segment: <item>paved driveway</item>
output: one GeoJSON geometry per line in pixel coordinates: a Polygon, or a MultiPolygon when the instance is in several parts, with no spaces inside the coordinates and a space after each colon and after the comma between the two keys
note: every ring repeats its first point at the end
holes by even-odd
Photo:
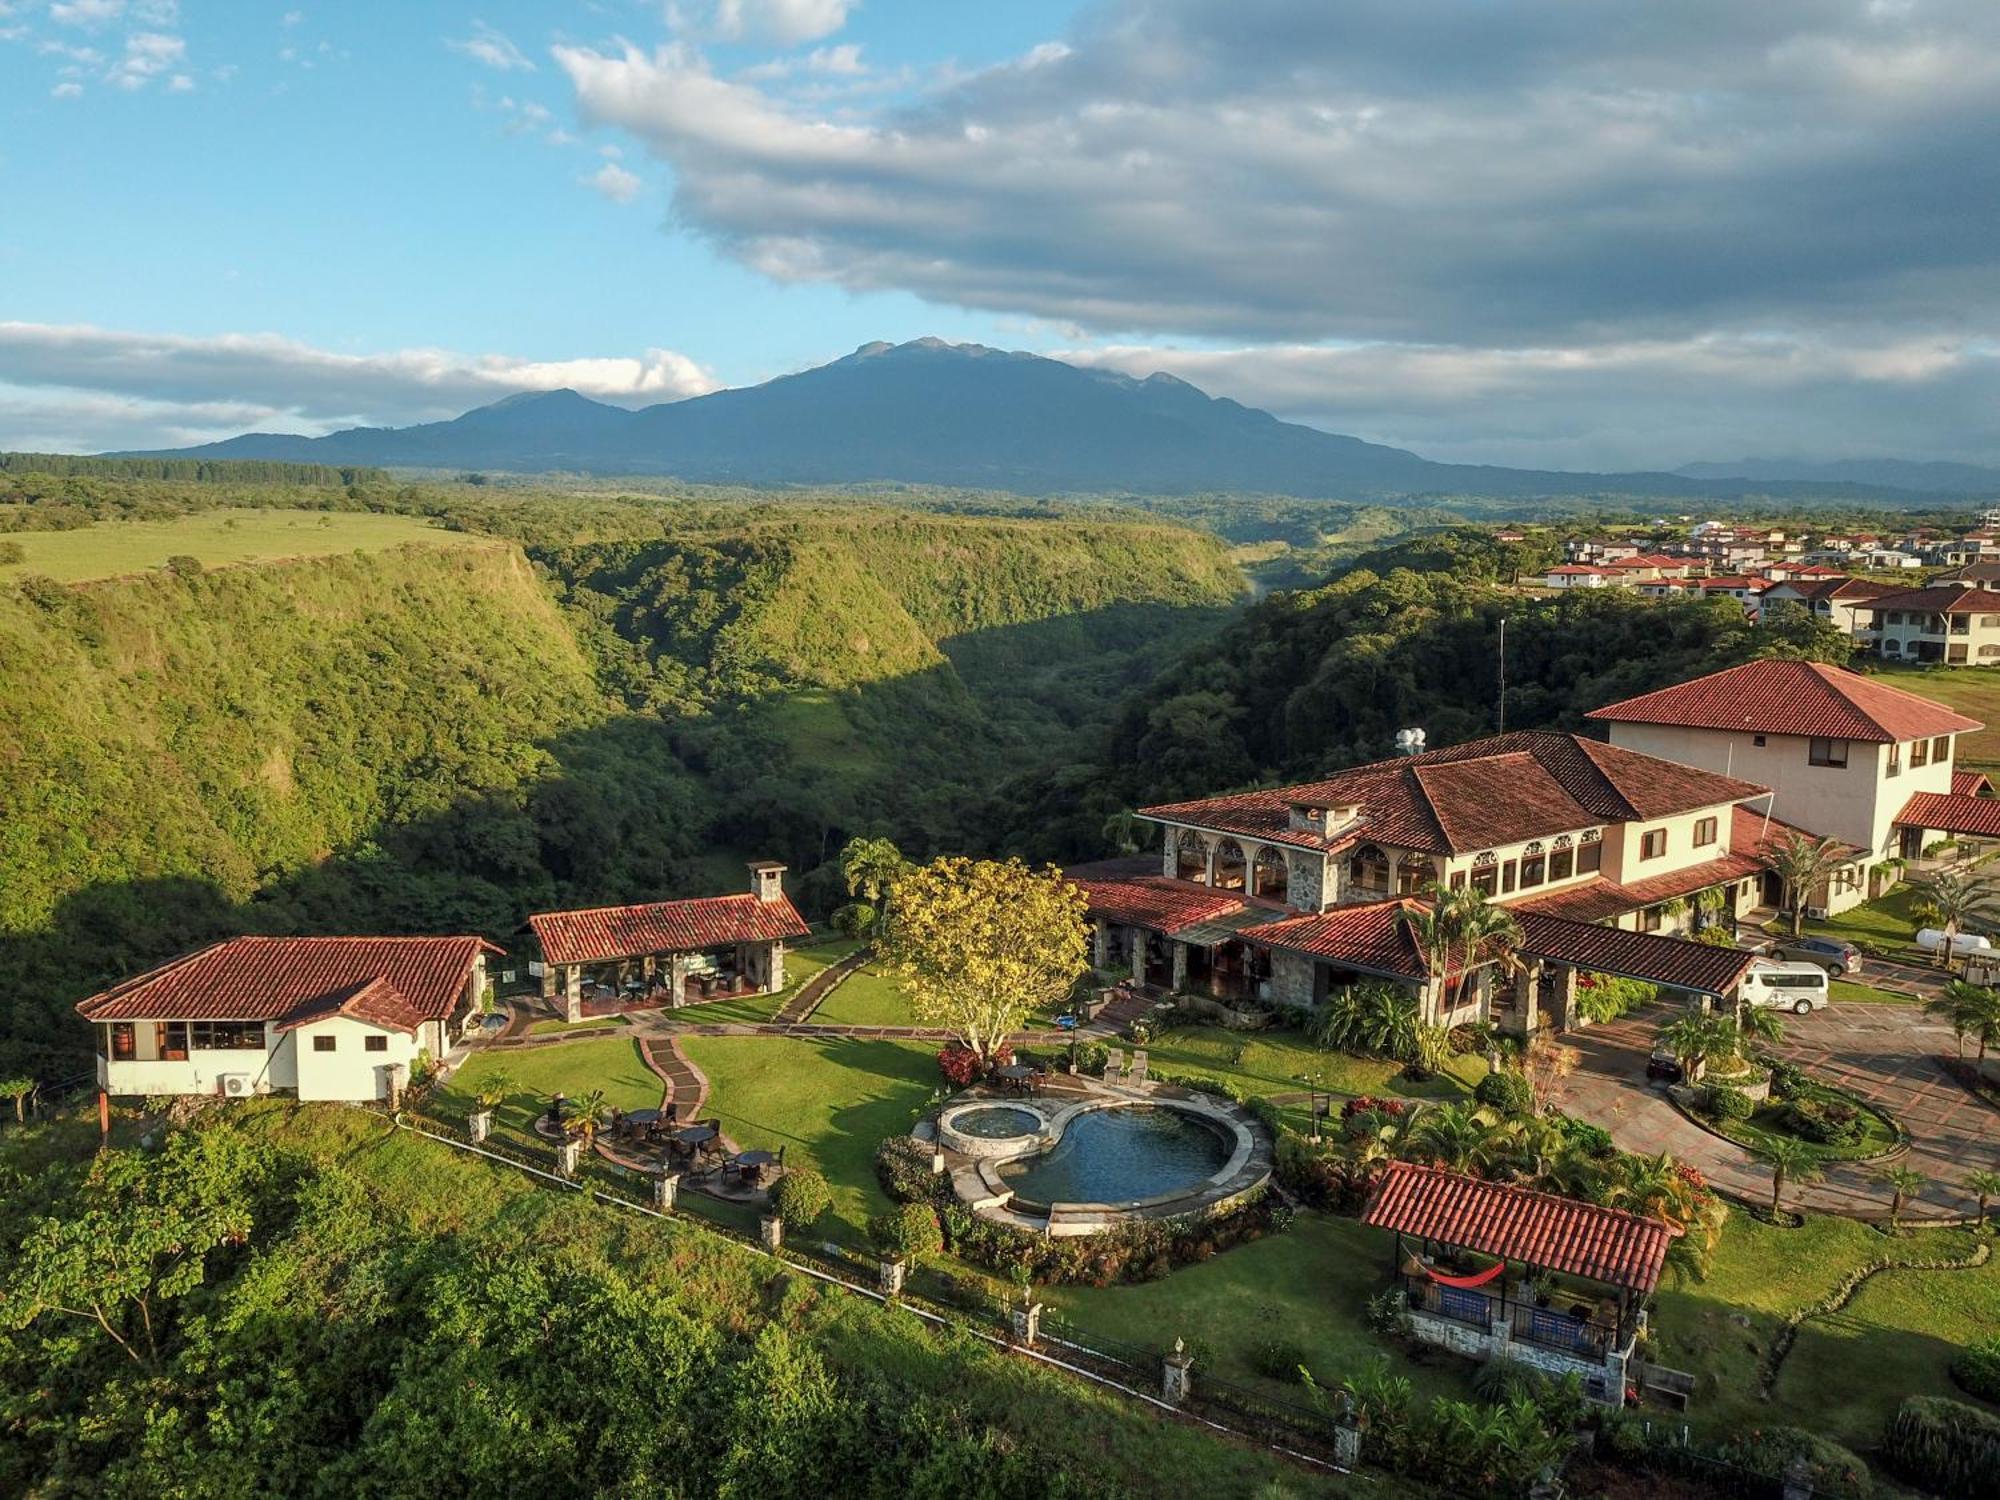
{"type": "MultiPolygon", "coordinates": [[[[1949,1029],[1925,1016],[1918,1006],[1838,1002],[1806,1017],[1785,1016],[1786,1040],[1772,1049],[1876,1104],[1902,1121],[1914,1139],[1906,1164],[1930,1178],[1930,1187],[1905,1211],[1911,1216],[1962,1216],[1973,1206],[1956,1186],[1974,1168],[2000,1169],[2000,1113],[1970,1095],[1944,1073],[1935,1060],[1956,1047],[1949,1029]]],[[[1582,1053],[1582,1062],[1563,1086],[1563,1108],[1605,1126],[1625,1149],[1650,1153],[1665,1150],[1700,1167],[1717,1186],[1746,1197],[1769,1198],[1770,1171],[1748,1152],[1686,1120],[1645,1077],[1646,1060],[1658,1027],[1677,1013],[1672,1006],[1656,1005],[1564,1037],[1582,1053]]],[[[1787,1185],[1787,1203],[1870,1218],[1886,1216],[1887,1195],[1875,1177],[1882,1164],[1831,1164],[1823,1181],[1804,1189],[1787,1185]]]]}

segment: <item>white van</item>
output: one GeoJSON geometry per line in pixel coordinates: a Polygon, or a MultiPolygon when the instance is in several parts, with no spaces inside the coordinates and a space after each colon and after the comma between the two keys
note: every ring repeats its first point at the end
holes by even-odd
{"type": "Polygon", "coordinates": [[[1744,1002],[1750,1006],[1788,1009],[1803,1015],[1827,1005],[1830,997],[1830,982],[1827,972],[1815,964],[1797,961],[1785,962],[1760,959],[1753,963],[1743,982],[1742,990],[1744,1002]]]}

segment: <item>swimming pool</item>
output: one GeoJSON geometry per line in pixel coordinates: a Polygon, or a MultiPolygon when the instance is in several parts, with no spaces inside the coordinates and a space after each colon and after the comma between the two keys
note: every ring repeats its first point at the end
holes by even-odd
{"type": "Polygon", "coordinates": [[[1048,1150],[999,1164],[999,1176],[1023,1203],[1130,1203],[1195,1190],[1228,1164],[1233,1148],[1216,1129],[1186,1110],[1148,1105],[1132,1105],[1088,1110],[1068,1121],[1057,1144],[1048,1150]]]}

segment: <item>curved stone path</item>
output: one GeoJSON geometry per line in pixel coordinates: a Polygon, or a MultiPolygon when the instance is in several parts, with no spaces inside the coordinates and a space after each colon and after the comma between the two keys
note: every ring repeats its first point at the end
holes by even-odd
{"type": "Polygon", "coordinates": [[[780,1024],[795,1024],[806,1021],[828,995],[861,967],[872,955],[872,949],[862,947],[823,968],[803,985],[777,1012],[773,1020],[780,1024]]]}

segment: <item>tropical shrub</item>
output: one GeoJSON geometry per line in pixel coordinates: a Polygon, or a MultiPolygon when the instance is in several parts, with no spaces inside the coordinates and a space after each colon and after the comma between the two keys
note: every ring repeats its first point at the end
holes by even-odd
{"type": "MultiPolygon", "coordinates": [[[[967,1087],[985,1075],[986,1065],[977,1052],[957,1040],[947,1044],[938,1054],[938,1063],[942,1074],[946,1081],[957,1087],[967,1087]]],[[[991,1060],[995,1065],[1004,1066],[1012,1062],[1013,1055],[1011,1045],[1002,1043],[993,1050],[991,1060]]]]}
{"type": "Polygon", "coordinates": [[[1521,1360],[1508,1356],[1494,1356],[1483,1361],[1472,1375],[1472,1388],[1481,1399],[1495,1405],[1503,1405],[1518,1399],[1534,1400],[1547,1381],[1541,1373],[1521,1360]]]}
{"type": "Polygon", "coordinates": [[[1782,1482],[1796,1460],[1804,1460],[1814,1495],[1829,1500],[1865,1500],[1873,1494],[1873,1483],[1865,1464],[1852,1451],[1815,1433],[1795,1427],[1752,1428],[1735,1436],[1721,1448],[1719,1456],[1729,1463],[1774,1482],[1782,1482]]]}
{"type": "Polygon", "coordinates": [[[1641,981],[1602,974],[1586,973],[1577,978],[1576,1007],[1584,1017],[1596,1022],[1605,1022],[1617,1019],[1632,1010],[1650,1003],[1658,997],[1658,986],[1641,981]]]}
{"type": "Polygon", "coordinates": [[[1371,1332],[1384,1339],[1401,1339],[1411,1336],[1413,1324],[1406,1295],[1401,1288],[1389,1288],[1370,1297],[1366,1303],[1365,1320],[1371,1332]]]}
{"type": "Polygon", "coordinates": [[[1993,1336],[1962,1349],[1950,1362],[1949,1371],[1952,1379],[1961,1389],[1978,1398],[2000,1405],[2000,1336],[1993,1336]]]}
{"type": "Polygon", "coordinates": [[[1394,1097],[1361,1095],[1344,1101],[1341,1110],[1341,1118],[1344,1123],[1361,1114],[1376,1114],[1385,1116],[1394,1121],[1402,1121],[1414,1107],[1411,1101],[1394,1097]]]}
{"type": "Polygon", "coordinates": [[[1775,1060],[1769,1063],[1772,1095],[1781,1100],[1788,1100],[1807,1091],[1810,1085],[1810,1079],[1804,1069],[1789,1061],[1775,1060]]]}
{"type": "Polygon", "coordinates": [[[877,1178],[886,1195],[899,1202],[929,1202],[949,1193],[948,1178],[932,1171],[934,1147],[907,1135],[888,1137],[878,1146],[875,1157],[877,1178]]]}
{"type": "Polygon", "coordinates": [[[1474,1090],[1476,1101],[1507,1115],[1525,1114],[1533,1108],[1533,1095],[1531,1085],[1522,1074],[1509,1070],[1489,1073],[1480,1079],[1474,1090]]]}
{"type": "Polygon", "coordinates": [[[772,1192],[772,1207],[788,1229],[804,1228],[817,1220],[831,1208],[831,1194],[826,1180],[820,1172],[811,1168],[796,1168],[788,1171],[779,1180],[772,1192]]]}
{"type": "Polygon", "coordinates": [[[1281,1337],[1274,1337],[1259,1344],[1252,1353],[1251,1364],[1257,1372],[1271,1379],[1287,1383],[1303,1383],[1308,1377],[1302,1373],[1310,1364],[1310,1353],[1301,1343],[1281,1337]]]}
{"type": "Polygon", "coordinates": [[[1704,1111],[1715,1119],[1736,1121],[1747,1120],[1754,1111],[1753,1103],[1742,1090],[1726,1086],[1711,1086],[1705,1091],[1702,1103],[1704,1111]]]}
{"type": "Polygon", "coordinates": [[[928,1203],[910,1202],[871,1218],[867,1226],[870,1239],[883,1254],[889,1256],[914,1257],[938,1254],[943,1248],[943,1238],[937,1214],[928,1203]]]}
{"type": "Polygon", "coordinates": [[[1938,1494],[1968,1496],[1990,1492],[1996,1475],[2000,1475],[2000,1418],[1949,1398],[1916,1396],[1905,1399],[1888,1424],[1882,1449],[1889,1465],[1902,1476],[1938,1494]]]}
{"type": "Polygon", "coordinates": [[[1616,1155],[1617,1149],[1609,1131],[1600,1126],[1571,1116],[1559,1114],[1551,1117],[1556,1128],[1574,1150],[1587,1157],[1602,1160],[1616,1155]]]}
{"type": "Polygon", "coordinates": [[[1805,1094],[1792,1098],[1786,1103],[1782,1117],[1784,1128],[1803,1139],[1817,1144],[1843,1146],[1859,1142],[1865,1133],[1865,1125],[1858,1107],[1837,1098],[1805,1094]]]}

